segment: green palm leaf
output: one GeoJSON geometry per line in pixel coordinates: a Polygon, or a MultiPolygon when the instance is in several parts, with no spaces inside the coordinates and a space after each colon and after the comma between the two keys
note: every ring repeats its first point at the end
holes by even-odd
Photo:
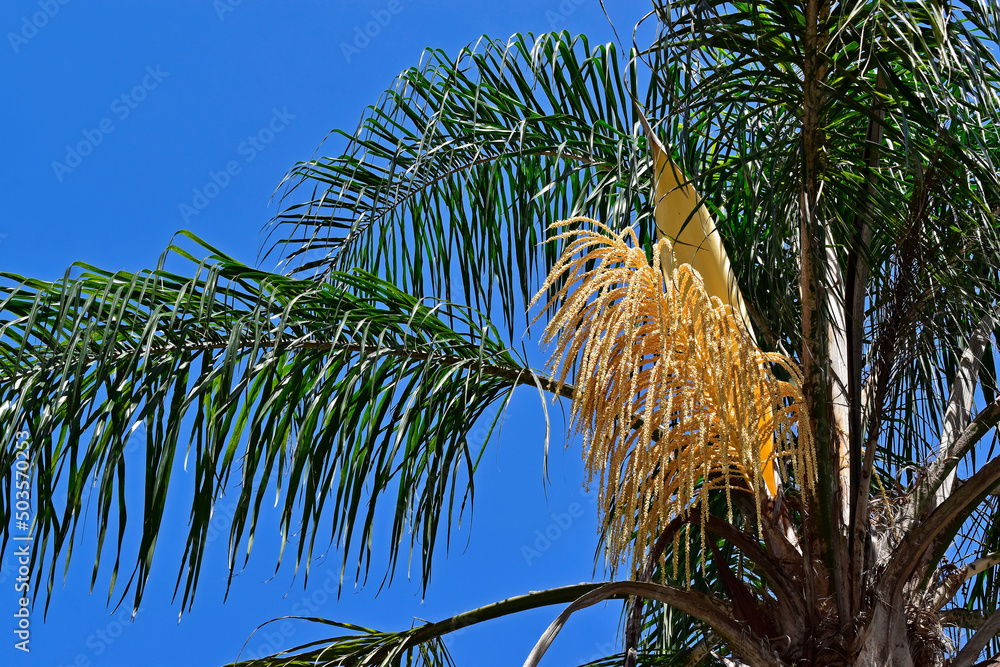
{"type": "Polygon", "coordinates": [[[426,51],[421,66],[405,71],[375,105],[369,108],[355,133],[334,132],[349,142],[344,154],[301,162],[286,178],[290,187],[283,198],[297,200],[276,219],[277,246],[298,272],[342,270],[360,265],[410,292],[439,296],[489,309],[497,299],[510,336],[517,321],[525,323],[523,309],[561,251],[555,244],[540,246],[547,224],[584,213],[618,227],[634,223],[649,232],[649,167],[634,114],[634,101],[646,95],[639,85],[634,61],[628,63],[611,44],[591,47],[586,38],[559,34],[516,36],[507,44],[483,39],[451,58],[438,51],[426,51]]]}
{"type": "MultiPolygon", "coordinates": [[[[79,274],[52,284],[5,274],[0,296],[0,430],[9,438],[23,427],[31,433],[29,454],[38,494],[36,567],[49,566],[49,587],[54,581],[58,558],[70,559],[75,531],[90,502],[98,508],[98,546],[92,582],[96,579],[107,531],[117,523],[118,533],[111,589],[124,560],[126,449],[138,424],[145,424],[141,541],[129,581],[138,606],[151,566],[172,477],[177,474],[178,457],[193,465],[194,482],[189,533],[178,579],[187,605],[197,585],[213,506],[225,492],[238,496],[229,540],[231,569],[249,556],[264,495],[283,493],[280,509],[281,550],[294,541],[295,566],[308,562],[324,526],[344,552],[358,552],[357,574],[368,571],[376,505],[388,502],[391,508],[390,575],[409,529],[425,586],[441,520],[450,526],[457,500],[464,507],[483,445],[466,438],[472,425],[516,386],[541,382],[515,354],[499,343],[495,329],[472,311],[441,303],[429,304],[372,275],[360,272],[332,274],[321,284],[251,269],[186,235],[210,255],[203,261],[172,245],[155,271],[109,273],[81,264],[79,274]],[[191,277],[169,272],[166,264],[187,262],[191,277]],[[65,503],[55,500],[65,488],[65,503]]],[[[13,449],[4,452],[2,516],[10,519],[13,449]]]]}

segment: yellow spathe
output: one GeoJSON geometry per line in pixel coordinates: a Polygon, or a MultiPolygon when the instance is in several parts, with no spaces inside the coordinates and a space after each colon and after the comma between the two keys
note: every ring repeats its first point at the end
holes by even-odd
{"type": "MultiPolygon", "coordinates": [[[[673,162],[645,119],[640,116],[655,160],[655,203],[654,214],[657,230],[657,240],[668,238],[672,245],[672,256],[661,253],[660,260],[664,275],[672,275],[673,270],[685,264],[691,265],[700,275],[709,296],[718,298],[732,309],[733,314],[755,343],[753,330],[741,292],[736,282],[727,253],[711,216],[688,179],[673,162]]],[[[760,444],[760,458],[763,463],[762,474],[768,491],[772,496],[776,493],[778,480],[773,460],[773,443],[769,439],[760,444]]]]}

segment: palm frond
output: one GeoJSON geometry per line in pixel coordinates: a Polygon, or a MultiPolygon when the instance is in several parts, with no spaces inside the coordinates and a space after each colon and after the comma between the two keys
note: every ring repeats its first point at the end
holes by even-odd
{"type": "MultiPolygon", "coordinates": [[[[96,581],[108,530],[118,529],[109,595],[132,556],[122,552],[127,526],[125,484],[142,484],[141,539],[125,591],[134,586],[137,607],[151,567],[169,491],[181,457],[195,476],[189,530],[177,583],[188,606],[196,588],[214,503],[225,493],[237,496],[229,542],[231,569],[249,557],[264,496],[279,492],[281,549],[293,544],[296,568],[308,564],[321,537],[343,549],[345,570],[351,553],[357,560],[356,577],[368,572],[376,506],[388,505],[392,524],[387,567],[390,578],[408,533],[426,586],[439,527],[450,525],[472,495],[472,480],[484,443],[468,441],[469,430],[520,383],[542,387],[541,380],[499,341],[496,330],[476,312],[442,303],[427,303],[363,271],[331,274],[323,284],[251,269],[188,235],[209,258],[199,261],[178,245],[168,249],[156,270],[116,274],[79,264],[78,273],[53,283],[4,274],[0,293],[0,430],[9,444],[18,430],[27,429],[36,506],[34,569],[47,566],[50,591],[61,555],[68,563],[77,527],[90,502],[97,508],[97,552],[91,585],[96,581]],[[143,461],[133,475],[126,475],[126,447],[138,437],[143,461]],[[166,263],[187,263],[188,275],[169,272],[166,263]]],[[[13,444],[4,448],[0,508],[4,544],[10,537],[13,444]]]]}
{"type": "Polygon", "coordinates": [[[529,593],[486,605],[436,622],[423,624],[407,630],[395,632],[381,632],[348,624],[317,618],[304,618],[300,620],[351,630],[352,634],[313,641],[276,655],[260,659],[235,663],[228,667],[289,667],[301,665],[340,667],[395,667],[403,665],[421,665],[428,667],[452,664],[442,637],[447,634],[480,623],[529,610],[557,604],[566,604],[601,587],[601,583],[581,583],[529,593]]]}
{"type": "Polygon", "coordinates": [[[443,639],[438,636],[428,638],[420,642],[410,642],[416,630],[395,633],[378,631],[350,624],[330,621],[318,618],[296,619],[349,630],[351,634],[325,638],[307,643],[277,654],[232,663],[226,667],[365,667],[369,666],[386,667],[456,667],[443,639]]]}
{"type": "Polygon", "coordinates": [[[430,294],[489,310],[498,300],[511,334],[536,286],[560,254],[557,245],[539,246],[548,223],[584,214],[617,225],[636,225],[651,237],[650,169],[633,113],[634,101],[645,96],[634,66],[611,44],[592,47],[585,37],[554,34],[515,36],[507,43],[483,39],[450,58],[440,51],[427,51],[420,66],[405,71],[365,116],[356,133],[334,132],[349,142],[344,154],[310,160],[292,169],[284,198],[301,197],[275,220],[282,236],[275,244],[298,272],[333,271],[362,266],[414,294],[430,294]]]}

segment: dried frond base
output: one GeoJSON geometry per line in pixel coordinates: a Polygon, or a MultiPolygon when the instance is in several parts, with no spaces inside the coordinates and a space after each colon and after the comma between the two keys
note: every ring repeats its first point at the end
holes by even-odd
{"type": "Polygon", "coordinates": [[[732,521],[732,488],[750,488],[760,512],[760,493],[767,493],[761,472],[775,462],[789,461],[799,484],[811,485],[816,475],[810,435],[798,421],[798,409],[802,402],[800,369],[785,355],[761,352],[727,305],[707,294],[700,274],[686,263],[665,277],[659,259],[673,255],[669,239],[658,240],[651,265],[630,228],[617,235],[599,222],[576,218],[556,226],[589,221],[594,228],[562,233],[556,239],[572,239],[531,305],[564,277],[565,281],[547,306],[556,311],[545,331],[544,341],[557,341],[550,365],[560,385],[573,373],[577,387],[572,404],[572,428],[581,433],[591,483],[598,476],[603,518],[613,516],[607,537],[608,560],[614,570],[624,562],[632,544],[633,567],[638,571],[645,564],[646,552],[664,525],[699,505],[706,509],[709,491],[724,489],[732,521]],[[792,378],[788,383],[777,379],[772,369],[776,364],[792,378]]]}

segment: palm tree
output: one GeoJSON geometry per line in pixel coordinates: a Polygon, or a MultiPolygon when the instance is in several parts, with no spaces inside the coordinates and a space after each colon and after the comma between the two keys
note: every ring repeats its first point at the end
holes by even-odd
{"type": "Polygon", "coordinates": [[[569,402],[602,487],[604,536],[613,581],[534,592],[398,633],[333,623],[340,635],[255,664],[448,665],[443,635],[460,627],[543,605],[567,604],[526,661],[533,666],[574,611],[612,597],[627,600],[622,653],[592,664],[894,665],[998,664],[1000,532],[994,428],[1000,416],[995,360],[1000,256],[1000,67],[996,59],[1000,9],[992,0],[730,0],[657,0],[642,25],[657,24],[653,45],[624,52],[563,33],[475,43],[453,59],[433,50],[367,111],[344,154],[302,162],[288,175],[284,209],[269,232],[285,273],[253,269],[185,233],[153,271],[109,273],[84,264],[54,284],[4,273],[0,414],[5,440],[2,512],[6,545],[17,486],[27,474],[38,494],[32,570],[53,581],[89,499],[98,509],[98,566],[109,527],[118,527],[113,580],[122,563],[124,448],[140,423],[145,425],[145,488],[139,553],[124,588],[138,606],[150,570],[176,453],[186,447],[197,477],[178,583],[186,607],[196,590],[213,504],[226,488],[239,495],[229,538],[231,568],[249,555],[262,498],[280,488],[282,541],[293,546],[296,566],[308,562],[317,536],[330,529],[348,567],[367,572],[376,507],[391,506],[390,574],[407,538],[426,587],[437,539],[466,504],[482,450],[466,439],[475,422],[522,385],[569,402]],[[551,374],[533,369],[514,342],[541,319],[556,344],[551,374]]]}

